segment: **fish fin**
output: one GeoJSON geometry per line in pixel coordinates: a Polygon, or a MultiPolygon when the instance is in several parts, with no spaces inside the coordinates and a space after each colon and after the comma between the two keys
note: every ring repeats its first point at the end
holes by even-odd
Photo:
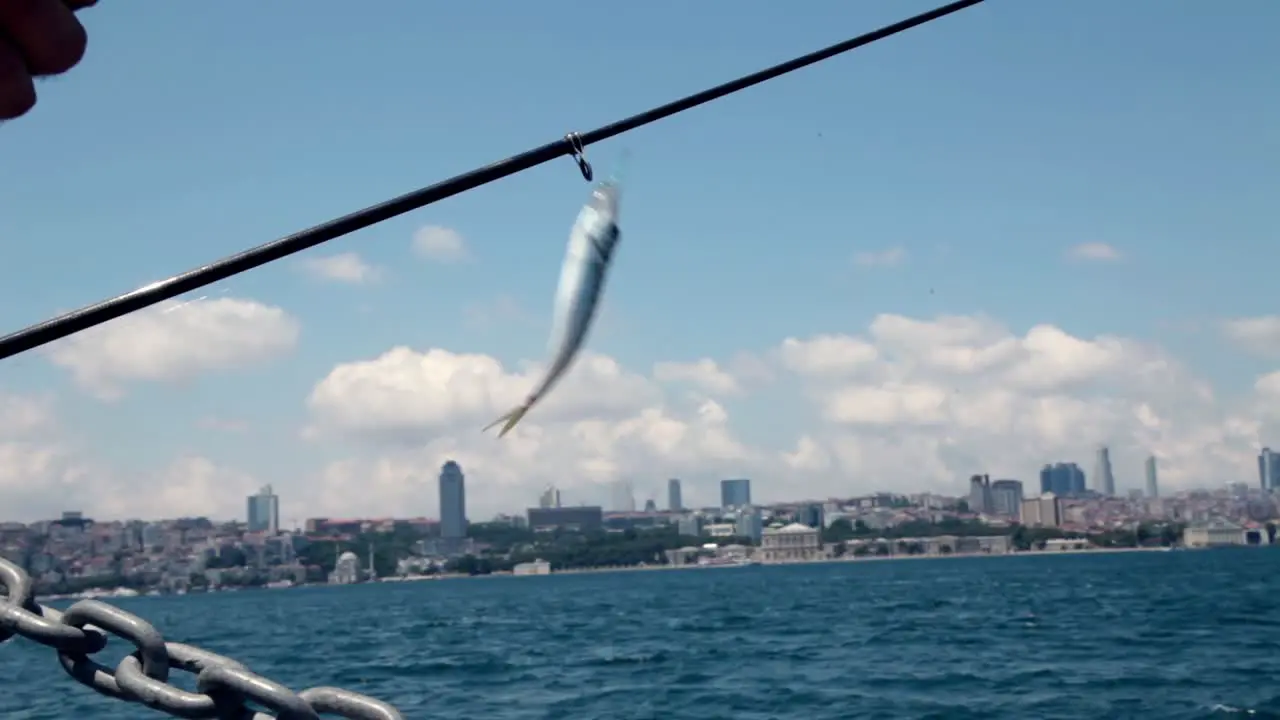
{"type": "Polygon", "coordinates": [[[496,420],[483,428],[482,432],[486,432],[496,426],[505,422],[505,424],[499,432],[498,437],[500,438],[506,435],[527,413],[532,405],[528,404],[522,404],[500,417],[496,420]]]}
{"type": "Polygon", "coordinates": [[[631,154],[629,148],[624,147],[621,151],[618,160],[615,165],[615,169],[609,178],[609,182],[617,186],[621,186],[628,166],[631,154]]]}

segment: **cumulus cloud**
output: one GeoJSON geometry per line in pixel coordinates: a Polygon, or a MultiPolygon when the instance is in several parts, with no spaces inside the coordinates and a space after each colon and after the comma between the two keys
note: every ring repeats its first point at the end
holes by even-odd
{"type": "MultiPolygon", "coordinates": [[[[955,315],[919,318],[884,313],[857,332],[792,337],[727,358],[669,359],[640,370],[598,353],[585,353],[559,387],[505,439],[479,430],[523,399],[540,377],[541,366],[457,349],[400,347],[338,364],[316,382],[305,401],[306,423],[296,454],[315,459],[269,478],[295,515],[435,515],[437,469],[449,458],[464,465],[472,519],[526,508],[548,482],[559,486],[567,502],[609,503],[611,483],[626,479],[645,497],[660,498],[666,477],[682,477],[690,503],[715,504],[721,477],[752,477],[761,500],[843,497],[877,490],[963,492],[965,479],[976,471],[1023,479],[1034,492],[1037,471],[1044,462],[1077,461],[1089,470],[1096,443],[1109,444],[1120,489],[1140,486],[1145,455],[1158,456],[1163,486],[1173,489],[1253,480],[1257,448],[1280,427],[1280,372],[1261,376],[1248,397],[1226,399],[1159,346],[1125,337],[1075,335],[1048,323],[1014,330],[991,317],[955,315]]],[[[242,514],[243,497],[262,480],[214,461],[199,445],[173,463],[124,481],[59,441],[51,405],[43,398],[0,395],[0,491],[18,507],[55,509],[65,497],[83,498],[85,511],[150,516],[198,513],[242,514]]],[[[147,374],[105,373],[109,379],[168,377],[156,369],[147,374]]]]}
{"type": "Polygon", "coordinates": [[[109,465],[70,440],[48,397],[0,392],[0,500],[0,521],[29,521],[58,517],[62,511],[77,510],[99,519],[155,518],[200,515],[224,518],[243,517],[244,498],[260,485],[249,474],[219,465],[211,459],[195,454],[181,454],[161,467],[125,472],[109,465]]]}
{"type": "Polygon", "coordinates": [[[629,478],[642,493],[671,477],[691,477],[711,473],[707,481],[754,466],[756,454],[730,432],[726,410],[713,399],[666,393],[659,380],[627,370],[607,356],[586,352],[554,392],[503,440],[479,431],[485,424],[520,402],[540,378],[541,368],[531,363],[509,369],[493,357],[434,349],[395,348],[374,359],[340,365],[317,384],[308,401],[313,421],[306,435],[329,442],[345,439],[361,447],[360,459],[339,461],[326,468],[312,485],[320,490],[315,503],[324,507],[375,507],[381,500],[369,490],[380,487],[393,502],[435,513],[434,475],[446,458],[461,462],[468,476],[468,497],[479,513],[522,509],[536,497],[537,489],[552,481],[570,502],[607,502],[609,483],[629,478]]]}
{"type": "Polygon", "coordinates": [[[1104,336],[1081,338],[1049,325],[1038,325],[1019,335],[985,317],[943,317],[928,321],[884,314],[873,321],[865,337],[822,337],[784,342],[784,357],[804,357],[805,365],[792,365],[828,426],[808,441],[807,457],[823,448],[848,475],[893,478],[899,487],[959,490],[959,479],[978,471],[1030,480],[1042,462],[1074,459],[1087,467],[1092,445],[1110,444],[1122,485],[1139,486],[1141,457],[1152,452],[1162,460],[1162,478],[1169,486],[1216,485],[1228,480],[1247,479],[1258,441],[1256,424],[1218,402],[1210,388],[1160,349],[1128,339],[1104,336]],[[876,354],[861,350],[850,363],[849,347],[874,346],[876,354]],[[857,372],[833,376],[830,368],[851,368],[857,372]]]}
{"type": "Polygon", "coordinates": [[[380,278],[381,274],[379,269],[365,261],[357,252],[348,252],[328,256],[307,258],[300,261],[300,267],[310,275],[320,279],[349,284],[363,284],[373,282],[380,278]]]}
{"type": "Polygon", "coordinates": [[[1223,324],[1223,331],[1230,340],[1250,353],[1269,358],[1280,358],[1280,315],[1271,315],[1227,320],[1223,324]]]}
{"type": "MultiPolygon", "coordinates": [[[[925,319],[888,314],[876,317],[863,333],[790,338],[746,361],[658,362],[647,377],[601,355],[588,355],[547,401],[501,442],[478,429],[521,399],[539,375],[533,364],[511,369],[485,355],[396,348],[374,359],[340,365],[318,384],[310,397],[311,436],[356,442],[365,457],[329,466],[316,483],[326,506],[375,506],[381,501],[368,488],[385,488],[392,505],[415,502],[433,512],[434,469],[450,457],[465,465],[477,512],[521,509],[549,481],[585,501],[609,501],[605,484],[624,478],[640,489],[680,476],[698,499],[714,504],[716,481],[723,476],[753,476],[763,499],[842,496],[875,490],[962,492],[965,477],[979,471],[1033,482],[1042,463],[1063,460],[1089,465],[1096,443],[1110,444],[1121,488],[1141,486],[1141,461],[1150,452],[1161,460],[1162,482],[1170,488],[1210,485],[1249,478],[1262,426],[1248,404],[1220,402],[1210,387],[1158,347],[1119,336],[1078,337],[1047,323],[1016,332],[987,316],[947,316],[925,319]],[[807,401],[808,410],[774,421],[766,398],[752,398],[739,366],[777,380],[771,391],[807,401]],[[767,436],[745,441],[724,405],[707,397],[736,392],[735,408],[769,418],[767,436]],[[683,393],[691,385],[706,395],[683,393]]],[[[1280,392],[1280,378],[1259,380],[1258,392],[1280,392]]]]}
{"type": "MultiPolygon", "coordinates": [[[[315,387],[307,401],[316,423],[308,430],[311,435],[334,431],[372,441],[417,444],[430,433],[468,426],[478,429],[522,401],[542,377],[542,367],[530,363],[518,372],[509,372],[498,360],[487,355],[456,353],[436,348],[421,352],[399,346],[371,360],[339,364],[315,387]]],[[[657,399],[655,386],[645,377],[627,372],[613,358],[588,352],[579,357],[570,373],[534,412],[537,418],[553,420],[569,417],[614,419],[657,399]]]]}
{"type": "Polygon", "coordinates": [[[892,247],[881,250],[875,251],[861,251],[854,254],[853,260],[856,265],[863,267],[897,267],[905,262],[907,255],[905,249],[898,247],[892,247]]]}
{"type": "Polygon", "coordinates": [[[424,258],[441,263],[455,263],[469,259],[469,252],[463,236],[455,230],[440,226],[424,226],[415,232],[412,241],[412,247],[415,253],[424,258]]]}
{"type": "Polygon", "coordinates": [[[847,373],[869,365],[878,359],[878,349],[867,341],[849,336],[819,335],[804,342],[795,338],[788,338],[782,342],[779,353],[783,365],[789,370],[808,375],[826,375],[847,373]]]}
{"type": "Polygon", "coordinates": [[[142,381],[168,381],[183,380],[204,372],[238,368],[269,360],[290,352],[296,344],[299,334],[299,322],[283,309],[246,299],[220,298],[181,302],[172,301],[124,317],[58,342],[49,349],[48,356],[53,363],[69,371],[77,384],[100,398],[108,400],[119,397],[128,383],[142,381]]]}
{"type": "Polygon", "coordinates": [[[1071,247],[1067,252],[1068,258],[1081,261],[1106,262],[1114,262],[1123,258],[1119,250],[1108,244],[1100,242],[1086,242],[1071,247]]]}
{"type": "Polygon", "coordinates": [[[719,367],[717,363],[709,358],[703,358],[694,362],[661,362],[654,364],[653,377],[660,382],[687,383],[706,393],[714,395],[731,395],[739,393],[742,389],[737,379],[729,372],[719,367]]]}

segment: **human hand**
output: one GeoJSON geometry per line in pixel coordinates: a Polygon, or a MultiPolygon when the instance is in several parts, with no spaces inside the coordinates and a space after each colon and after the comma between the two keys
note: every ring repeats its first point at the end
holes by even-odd
{"type": "Polygon", "coordinates": [[[76,65],[83,56],[87,42],[87,33],[73,12],[91,6],[98,0],[0,0],[0,121],[16,118],[28,112],[37,102],[33,78],[64,73],[76,65]]]}

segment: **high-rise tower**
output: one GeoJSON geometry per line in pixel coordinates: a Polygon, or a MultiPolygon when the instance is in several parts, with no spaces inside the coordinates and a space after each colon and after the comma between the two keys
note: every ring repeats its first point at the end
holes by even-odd
{"type": "Polygon", "coordinates": [[[443,464],[439,477],[440,535],[445,540],[457,540],[465,537],[467,524],[465,504],[465,477],[460,466],[451,460],[443,464]]]}
{"type": "Polygon", "coordinates": [[[1096,463],[1094,474],[1096,485],[1096,491],[1107,497],[1115,496],[1115,487],[1108,447],[1104,445],[1097,448],[1096,463]]]}
{"type": "Polygon", "coordinates": [[[1145,462],[1145,495],[1150,498],[1159,498],[1157,472],[1157,461],[1155,456],[1149,456],[1145,462]]]}

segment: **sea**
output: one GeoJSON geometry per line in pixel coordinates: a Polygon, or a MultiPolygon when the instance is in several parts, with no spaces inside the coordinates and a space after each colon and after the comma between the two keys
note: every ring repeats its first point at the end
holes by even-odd
{"type": "MultiPolygon", "coordinates": [[[[389,701],[410,718],[466,718],[470,720],[731,720],[895,718],[945,719],[1280,718],[1280,549],[1244,549],[858,561],[801,565],[481,578],[117,599],[111,601],[146,618],[168,637],[237,658],[254,670],[298,690],[317,685],[337,685],[389,701]]],[[[15,720],[129,719],[165,716],[148,708],[99,696],[66,676],[52,651],[17,638],[0,646],[0,718],[15,720]]],[[[129,650],[116,639],[101,653],[112,665],[129,650]]],[[[176,671],[171,681],[192,690],[193,677],[176,671]]]]}

